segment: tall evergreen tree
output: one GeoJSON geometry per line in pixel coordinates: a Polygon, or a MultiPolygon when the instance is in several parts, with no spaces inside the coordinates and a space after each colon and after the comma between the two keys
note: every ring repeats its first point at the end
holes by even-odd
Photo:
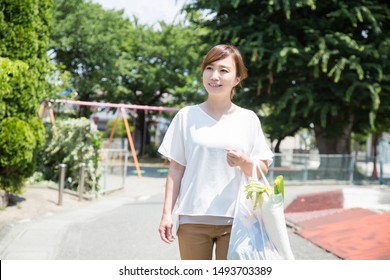
{"type": "Polygon", "coordinates": [[[44,129],[38,115],[38,110],[40,103],[46,96],[46,78],[49,71],[47,53],[48,41],[52,25],[52,0],[21,0],[17,1],[5,0],[0,0],[0,188],[12,193],[20,191],[23,186],[25,179],[32,175],[35,168],[35,159],[38,150],[44,143],[44,129]]]}

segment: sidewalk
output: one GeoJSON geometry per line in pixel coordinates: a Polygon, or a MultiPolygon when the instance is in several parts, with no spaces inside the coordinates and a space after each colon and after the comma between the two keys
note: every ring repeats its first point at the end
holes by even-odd
{"type": "MultiPolygon", "coordinates": [[[[79,242],[83,230],[100,229],[95,217],[108,216],[116,217],[126,211],[124,219],[114,222],[124,223],[129,219],[136,221],[147,232],[135,232],[122,229],[119,225],[110,230],[126,230],[118,236],[117,240],[103,240],[104,236],[96,237],[96,242],[119,242],[121,234],[132,241],[131,248],[133,254],[129,257],[125,247],[121,253],[120,245],[104,244],[107,248],[107,253],[97,254],[93,252],[97,245],[91,241],[91,251],[84,254],[78,252],[78,256],[113,259],[121,258],[130,259],[178,259],[177,242],[172,246],[164,244],[159,240],[157,229],[163,201],[165,179],[163,175],[159,178],[128,176],[125,189],[108,194],[96,200],[79,202],[77,197],[65,193],[62,207],[56,204],[58,194],[55,190],[44,188],[28,189],[18,204],[0,212],[0,259],[61,259],[72,258],[74,252],[81,249],[79,242]],[[154,249],[145,251],[145,246],[154,249]],[[131,212],[127,212],[129,207],[133,207],[131,212]]],[[[289,226],[290,241],[297,259],[389,259],[390,231],[389,221],[390,205],[390,188],[377,186],[321,185],[286,186],[286,220],[289,226]],[[349,247],[354,250],[345,251],[349,247]]],[[[118,185],[120,178],[110,178],[109,185],[118,185]]],[[[108,226],[113,227],[111,222],[108,226]]]]}
{"type": "Polygon", "coordinates": [[[5,209],[0,210],[0,231],[8,225],[9,226],[15,223],[27,222],[37,217],[53,215],[55,212],[78,207],[89,203],[85,200],[79,201],[77,196],[71,195],[67,193],[64,193],[62,206],[58,206],[58,191],[48,187],[48,183],[41,183],[26,187],[22,195],[12,196],[10,199],[10,205],[5,209]]]}

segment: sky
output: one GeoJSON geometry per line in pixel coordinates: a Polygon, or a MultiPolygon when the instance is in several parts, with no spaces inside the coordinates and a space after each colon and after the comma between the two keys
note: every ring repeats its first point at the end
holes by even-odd
{"type": "Polygon", "coordinates": [[[177,14],[179,14],[179,11],[185,1],[186,0],[91,0],[92,2],[101,4],[104,9],[124,9],[125,13],[128,17],[132,17],[134,15],[139,19],[140,23],[145,24],[152,25],[156,23],[160,20],[162,20],[168,23],[173,23],[177,14]]]}

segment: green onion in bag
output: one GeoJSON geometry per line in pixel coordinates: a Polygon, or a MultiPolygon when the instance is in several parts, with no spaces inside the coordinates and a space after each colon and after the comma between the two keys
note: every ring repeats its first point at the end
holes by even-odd
{"type": "Polygon", "coordinates": [[[257,206],[261,207],[263,203],[263,195],[265,195],[269,196],[272,194],[277,194],[281,193],[283,198],[284,198],[284,183],[283,176],[280,175],[275,179],[274,184],[274,188],[272,188],[262,183],[261,183],[257,180],[250,178],[248,184],[244,186],[244,190],[247,194],[246,198],[249,199],[253,199],[253,195],[255,195],[255,197],[254,210],[257,206]]]}

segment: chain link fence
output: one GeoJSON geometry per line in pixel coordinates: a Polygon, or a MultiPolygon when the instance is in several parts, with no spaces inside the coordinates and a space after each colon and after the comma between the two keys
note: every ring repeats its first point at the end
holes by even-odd
{"type": "Polygon", "coordinates": [[[381,164],[378,162],[374,165],[375,159],[363,156],[351,155],[327,155],[313,154],[309,153],[305,154],[286,153],[284,154],[275,154],[274,161],[269,171],[268,176],[274,178],[279,175],[282,175],[286,181],[294,181],[298,183],[329,182],[339,183],[366,184],[381,183],[385,184],[390,182],[386,179],[390,178],[390,164],[381,164]]]}
{"type": "MultiPolygon", "coordinates": [[[[376,165],[373,164],[376,159],[358,155],[323,155],[312,153],[284,153],[282,154],[276,154],[267,176],[272,181],[277,175],[283,175],[284,179],[290,183],[303,184],[321,183],[344,184],[353,184],[357,185],[368,184],[383,184],[390,185],[390,163],[383,164],[378,161],[376,165]]],[[[99,193],[104,193],[124,188],[127,176],[136,176],[136,170],[129,160],[131,153],[125,149],[101,149],[101,168],[100,188],[99,193]]],[[[145,165],[141,166],[142,176],[151,177],[165,177],[169,166],[143,164],[145,165]]]]}

